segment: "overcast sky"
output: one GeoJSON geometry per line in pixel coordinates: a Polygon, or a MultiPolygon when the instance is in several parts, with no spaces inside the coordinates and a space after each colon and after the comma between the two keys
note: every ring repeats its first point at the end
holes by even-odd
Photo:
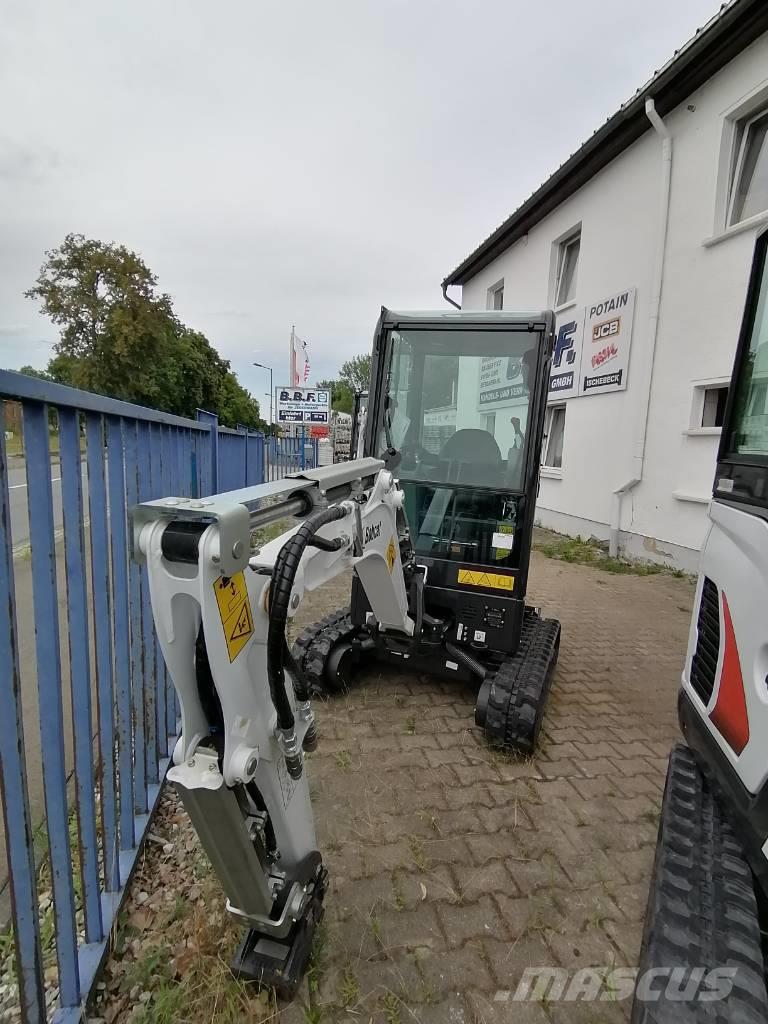
{"type": "Polygon", "coordinates": [[[561,0],[280,0],[81,2],[5,1],[0,36],[0,367],[45,366],[57,331],[22,294],[36,278],[44,253],[71,231],[124,244],[142,254],[185,322],[206,334],[260,400],[268,387],[267,374],[250,367],[253,358],[276,368],[275,385],[287,380],[287,345],[292,323],[309,345],[313,380],[331,375],[345,357],[368,350],[380,306],[439,308],[441,279],[511,212],[702,24],[719,6],[712,0],[644,0],[643,4],[561,0]]]}

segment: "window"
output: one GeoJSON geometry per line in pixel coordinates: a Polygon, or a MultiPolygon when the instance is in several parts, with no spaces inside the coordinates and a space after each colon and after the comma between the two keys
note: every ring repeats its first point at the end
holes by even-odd
{"type": "Polygon", "coordinates": [[[732,181],[728,224],[733,225],[768,210],[768,109],[764,109],[757,114],[738,123],[736,131],[736,159],[732,181]]]}
{"type": "Polygon", "coordinates": [[[503,281],[488,290],[488,308],[494,310],[503,310],[504,289],[504,285],[503,281]]]}
{"type": "Polygon", "coordinates": [[[454,330],[405,325],[392,330],[389,336],[390,362],[386,383],[386,399],[380,414],[378,452],[394,447],[402,454],[398,472],[399,480],[513,491],[521,488],[527,452],[526,441],[530,395],[529,380],[535,373],[539,350],[539,334],[525,330],[484,330],[476,326],[454,330]]]}
{"type": "Polygon", "coordinates": [[[698,384],[694,386],[689,433],[712,433],[718,430],[723,426],[728,392],[728,384],[724,381],[714,381],[698,384]]]}
{"type": "Polygon", "coordinates": [[[765,460],[768,456],[768,272],[765,255],[767,243],[762,241],[762,267],[756,297],[747,299],[754,311],[751,315],[748,343],[740,354],[740,363],[735,380],[735,388],[732,420],[729,424],[728,453],[730,457],[765,460]]]}
{"type": "Polygon", "coordinates": [[[580,233],[562,242],[559,247],[557,279],[555,293],[555,306],[559,307],[573,301],[575,296],[580,248],[580,233]]]}
{"type": "Polygon", "coordinates": [[[562,469],[562,461],[566,406],[562,405],[548,408],[545,426],[545,436],[543,466],[551,468],[562,469]]]}
{"type": "Polygon", "coordinates": [[[722,427],[724,420],[725,409],[728,392],[728,386],[704,388],[700,427],[705,428],[722,427]]]}

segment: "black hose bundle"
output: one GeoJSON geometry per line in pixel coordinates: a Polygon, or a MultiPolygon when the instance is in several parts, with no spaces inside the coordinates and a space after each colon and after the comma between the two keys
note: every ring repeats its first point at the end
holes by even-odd
{"type": "MultiPolygon", "coordinates": [[[[299,529],[286,543],[279,552],[273,569],[269,597],[269,622],[267,644],[267,672],[271,695],[276,711],[279,728],[287,732],[294,728],[295,722],[285,684],[285,665],[290,667],[297,681],[299,677],[289,651],[285,634],[292,588],[301,558],[306,548],[313,540],[314,535],[322,526],[345,517],[346,511],[339,505],[326,509],[322,509],[308,516],[299,529]]],[[[303,688],[297,692],[297,700],[307,700],[309,695],[304,693],[303,688]]],[[[325,541],[317,546],[327,550],[326,544],[333,544],[336,550],[339,545],[325,541]]]]}

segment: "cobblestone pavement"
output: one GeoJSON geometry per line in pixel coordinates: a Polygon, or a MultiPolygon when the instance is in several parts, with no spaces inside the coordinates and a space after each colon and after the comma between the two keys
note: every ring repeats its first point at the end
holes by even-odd
{"type": "MultiPolygon", "coordinates": [[[[628,1019],[629,1003],[503,1002],[495,994],[514,990],[524,967],[557,965],[567,967],[636,965],[668,750],[677,735],[675,699],[687,638],[693,589],[689,581],[666,576],[613,576],[599,570],[550,560],[534,552],[528,598],[562,621],[563,641],[538,752],[531,761],[515,762],[490,750],[473,723],[474,690],[376,666],[364,674],[354,692],[318,706],[321,743],[309,766],[319,841],[331,875],[322,948],[310,993],[280,1013],[283,1024],[320,1020],[488,1024],[616,1022],[628,1019]]],[[[297,619],[300,628],[346,601],[348,586],[340,582],[307,600],[297,619]]]]}
{"type": "MultiPolygon", "coordinates": [[[[629,1002],[504,1001],[527,967],[616,967],[636,965],[668,750],[677,735],[675,701],[689,624],[693,587],[689,581],[668,576],[619,576],[533,554],[529,599],[563,622],[563,639],[538,753],[531,760],[515,761],[491,750],[473,723],[474,690],[374,665],[350,694],[317,705],[321,744],[307,764],[319,841],[332,880],[314,962],[297,1000],[279,1010],[264,996],[232,981],[226,965],[237,943],[237,927],[225,914],[221,892],[177,797],[169,788],[153,828],[159,835],[144,850],[89,1019],[95,1024],[195,1024],[199,1021],[310,1024],[617,1024],[628,1019],[629,1002]]],[[[348,602],[349,580],[340,580],[305,599],[293,632],[348,602]]]]}

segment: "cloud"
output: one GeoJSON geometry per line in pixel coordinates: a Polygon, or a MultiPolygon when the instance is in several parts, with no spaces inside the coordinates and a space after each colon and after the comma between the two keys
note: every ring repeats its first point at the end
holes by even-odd
{"type": "Polygon", "coordinates": [[[478,8],[453,0],[344,0],[262,4],[190,0],[180,7],[137,0],[131,5],[11,1],[0,39],[0,90],[14,101],[4,107],[0,161],[0,306],[6,323],[27,326],[17,339],[57,335],[22,294],[37,277],[45,253],[71,231],[122,243],[143,255],[187,324],[206,333],[255,393],[265,388],[251,365],[255,348],[272,352],[275,366],[285,367],[291,324],[309,341],[314,375],[327,376],[349,355],[368,350],[380,306],[422,308],[443,306],[439,282],[715,11],[715,0],[648,0],[642,8],[593,0],[524,4],[488,0],[478,8]]]}
{"type": "Polygon", "coordinates": [[[16,142],[0,136],[0,180],[9,185],[17,184],[21,185],[39,183],[57,171],[60,166],[60,157],[46,146],[34,146],[16,142]]]}

